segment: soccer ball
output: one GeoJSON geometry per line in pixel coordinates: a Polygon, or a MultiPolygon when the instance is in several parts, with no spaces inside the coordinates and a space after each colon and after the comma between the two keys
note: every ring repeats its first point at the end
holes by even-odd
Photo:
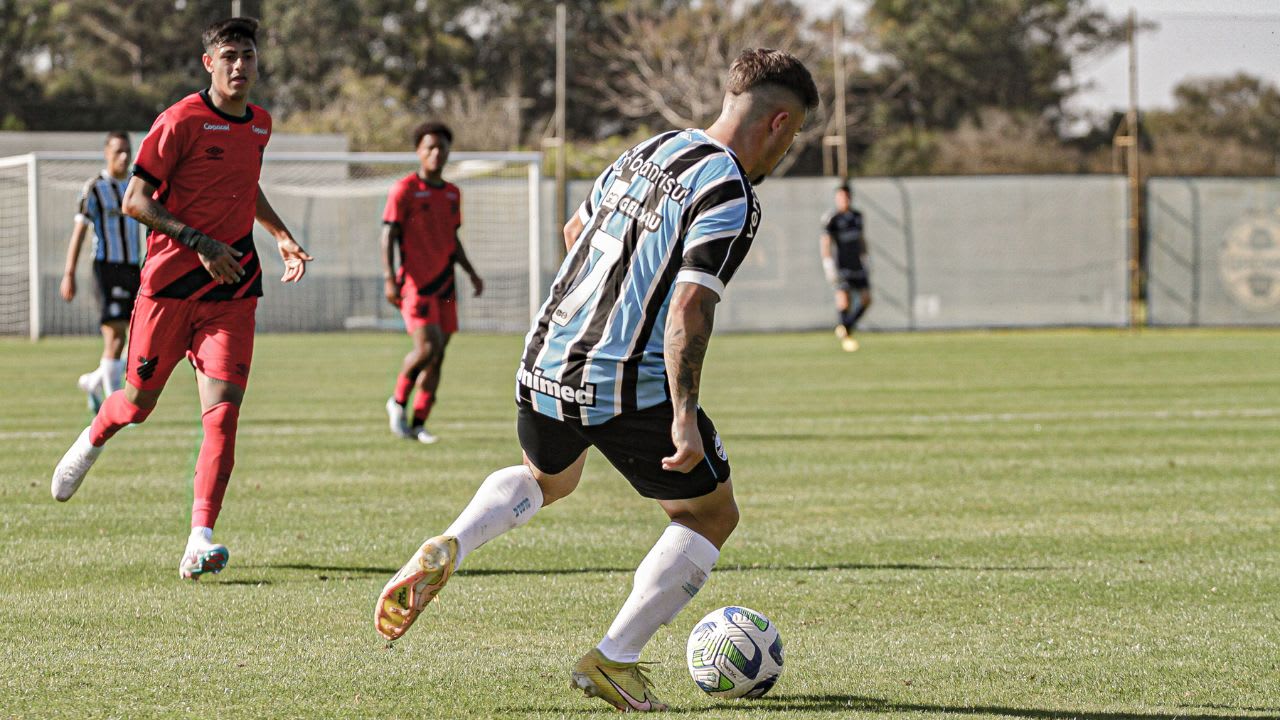
{"type": "Polygon", "coordinates": [[[687,667],[695,683],[707,694],[717,698],[761,697],[773,687],[781,675],[783,667],[783,644],[776,626],[761,613],[741,606],[728,606],[713,611],[700,620],[688,638],[686,651],[687,667]]]}

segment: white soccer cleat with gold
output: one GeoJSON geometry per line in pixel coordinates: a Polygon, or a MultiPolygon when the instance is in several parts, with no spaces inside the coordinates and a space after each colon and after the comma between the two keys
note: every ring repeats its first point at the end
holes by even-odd
{"type": "Polygon", "coordinates": [[[625,712],[649,712],[666,710],[668,706],[656,696],[646,671],[639,662],[622,663],[609,660],[597,649],[593,649],[578,661],[572,672],[570,687],[584,692],[587,697],[600,698],[618,710],[625,712]]]}
{"type": "Polygon", "coordinates": [[[70,499],[78,489],[90,469],[104,448],[92,445],[89,438],[92,427],[86,427],[67,451],[54,470],[51,482],[51,493],[56,500],[64,502],[70,499]]]}
{"type": "Polygon", "coordinates": [[[424,608],[446,583],[454,571],[458,554],[458,540],[454,537],[441,535],[427,540],[383,589],[375,607],[374,620],[377,631],[388,640],[396,640],[406,632],[424,608]]]}

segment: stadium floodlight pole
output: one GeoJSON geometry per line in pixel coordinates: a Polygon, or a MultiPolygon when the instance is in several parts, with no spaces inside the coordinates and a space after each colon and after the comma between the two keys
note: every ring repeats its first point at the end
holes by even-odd
{"type": "Polygon", "coordinates": [[[1138,91],[1136,40],[1137,21],[1136,10],[1130,8],[1128,27],[1129,74],[1129,104],[1126,116],[1128,135],[1127,154],[1129,197],[1130,322],[1131,327],[1139,327],[1144,321],[1142,310],[1141,213],[1142,192],[1140,170],[1138,91]]]}
{"type": "MultiPolygon", "coordinates": [[[[565,3],[561,2],[556,4],[556,65],[555,86],[556,98],[555,107],[556,129],[556,164],[555,189],[556,207],[554,215],[556,222],[554,236],[558,236],[559,229],[563,227],[567,220],[567,188],[566,113],[566,35],[567,13],[565,3]]],[[[563,257],[564,249],[563,243],[556,243],[563,257]]]]}
{"type": "Polygon", "coordinates": [[[837,145],[837,166],[838,174],[841,179],[848,179],[848,171],[847,120],[845,98],[845,66],[843,46],[844,42],[844,10],[838,6],[834,12],[832,25],[833,39],[833,55],[835,98],[835,113],[837,120],[837,134],[839,141],[837,145]]]}

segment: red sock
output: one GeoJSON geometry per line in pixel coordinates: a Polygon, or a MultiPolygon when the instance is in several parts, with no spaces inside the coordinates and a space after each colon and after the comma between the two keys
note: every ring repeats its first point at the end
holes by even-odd
{"type": "Polygon", "coordinates": [[[395,402],[403,406],[407,403],[408,399],[413,383],[413,379],[402,374],[398,376],[394,393],[394,398],[395,402]]]}
{"type": "Polygon", "coordinates": [[[106,398],[91,424],[90,442],[94,445],[100,447],[120,429],[130,424],[143,422],[150,413],[152,409],[144,409],[128,401],[125,397],[125,392],[114,392],[106,398]]]}
{"type": "Polygon", "coordinates": [[[194,482],[194,500],[192,508],[192,527],[206,527],[213,528],[221,508],[222,502],[234,464],[234,450],[239,408],[227,401],[213,406],[203,413],[202,420],[204,435],[197,461],[194,482]]]}
{"type": "Polygon", "coordinates": [[[434,404],[434,393],[429,391],[421,391],[414,397],[413,412],[413,425],[417,426],[424,424],[434,404]]]}

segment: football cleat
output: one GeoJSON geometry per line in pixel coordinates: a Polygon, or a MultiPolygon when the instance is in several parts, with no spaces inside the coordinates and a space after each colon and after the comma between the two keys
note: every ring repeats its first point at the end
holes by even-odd
{"type": "Polygon", "coordinates": [[[858,341],[851,336],[849,336],[842,339],[841,344],[842,350],[846,352],[856,352],[860,348],[858,341]]]}
{"type": "Polygon", "coordinates": [[[841,340],[849,337],[849,333],[848,329],[844,326],[838,324],[835,328],[834,332],[836,337],[841,340]]]}
{"type": "Polygon", "coordinates": [[[60,460],[53,473],[51,484],[51,493],[56,500],[64,502],[70,499],[78,489],[90,469],[102,451],[102,447],[93,445],[89,438],[92,427],[86,427],[60,460]]]}
{"type": "Polygon", "coordinates": [[[96,414],[104,400],[103,384],[99,379],[98,373],[90,373],[82,374],[78,379],[77,385],[87,396],[87,406],[90,411],[96,414]]]}
{"type": "Polygon", "coordinates": [[[625,712],[646,712],[667,710],[667,705],[656,696],[646,670],[640,662],[622,663],[609,660],[597,649],[593,649],[578,661],[572,672],[570,685],[571,689],[582,690],[586,696],[600,698],[618,710],[625,712]]]}
{"type": "Polygon", "coordinates": [[[407,439],[411,437],[406,421],[405,408],[394,400],[394,397],[390,397],[386,404],[386,411],[388,415],[391,432],[399,438],[403,439],[407,439]]]}
{"type": "Polygon", "coordinates": [[[189,542],[180,563],[179,569],[181,578],[196,581],[204,574],[216,574],[222,571],[229,560],[229,550],[223,545],[193,538],[189,542]]]}
{"type": "Polygon", "coordinates": [[[375,607],[374,620],[377,631],[388,640],[396,640],[406,632],[424,608],[437,594],[451,576],[455,568],[458,554],[458,542],[456,537],[441,535],[427,540],[382,590],[375,607]]]}
{"type": "Polygon", "coordinates": [[[435,444],[439,438],[428,431],[423,425],[415,429],[413,433],[414,439],[423,444],[435,444]]]}

